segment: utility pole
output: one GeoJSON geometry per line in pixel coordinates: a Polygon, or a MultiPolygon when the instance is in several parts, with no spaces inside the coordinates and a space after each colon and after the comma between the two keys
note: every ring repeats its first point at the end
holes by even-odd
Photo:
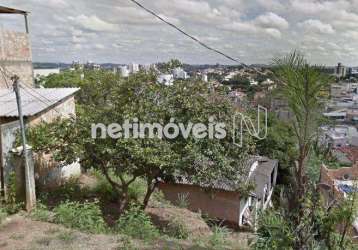
{"type": "Polygon", "coordinates": [[[35,185],[33,168],[30,169],[30,162],[29,155],[27,149],[26,137],[26,133],[23,116],[22,111],[21,98],[19,84],[19,77],[16,75],[10,78],[13,82],[13,88],[16,95],[18,110],[19,119],[21,131],[22,143],[23,148],[22,153],[24,158],[25,170],[25,176],[26,198],[26,209],[28,212],[32,210],[36,205],[36,200],[35,185]]]}

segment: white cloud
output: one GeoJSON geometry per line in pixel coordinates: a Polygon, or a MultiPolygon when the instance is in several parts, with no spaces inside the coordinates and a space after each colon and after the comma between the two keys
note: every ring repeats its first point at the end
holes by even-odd
{"type": "Polygon", "coordinates": [[[69,17],[69,20],[76,24],[81,28],[92,31],[99,32],[114,31],[118,31],[119,27],[118,25],[107,22],[99,18],[95,15],[87,16],[83,14],[75,17],[69,17]]]}
{"type": "Polygon", "coordinates": [[[279,30],[272,28],[269,28],[265,29],[265,32],[272,37],[278,39],[280,39],[282,36],[281,32],[279,30]]]}
{"type": "Polygon", "coordinates": [[[292,9],[295,11],[300,12],[306,14],[324,14],[344,9],[349,7],[350,5],[348,1],[341,0],[335,1],[329,1],[307,0],[292,0],[292,9]]]}
{"type": "Polygon", "coordinates": [[[334,34],[335,32],[335,31],[331,25],[329,24],[324,23],[319,20],[312,19],[308,19],[310,20],[307,20],[298,24],[298,26],[304,28],[306,31],[315,33],[316,32],[323,34],[334,34]]]}
{"type": "Polygon", "coordinates": [[[285,9],[285,8],[284,4],[277,0],[258,0],[258,3],[262,6],[269,10],[281,11],[285,9]]]}
{"type": "Polygon", "coordinates": [[[255,24],[256,23],[262,27],[269,28],[286,29],[289,27],[289,23],[286,20],[286,19],[274,13],[270,12],[257,17],[255,20],[255,24]]]}
{"type": "MultiPolygon", "coordinates": [[[[358,0],[193,0],[163,0],[147,1],[141,0],[142,4],[151,9],[170,22],[176,24],[189,33],[212,46],[247,63],[267,62],[278,53],[298,48],[306,49],[312,61],[319,64],[334,65],[338,59],[347,65],[357,65],[358,48],[356,44],[358,40],[358,0]]],[[[208,52],[173,29],[129,1],[125,0],[88,1],[82,0],[7,0],[9,7],[29,10],[30,28],[34,50],[34,61],[60,61],[87,60],[125,63],[134,61],[147,63],[166,60],[175,57],[189,63],[231,63],[217,54],[208,52]],[[49,53],[53,49],[58,53],[49,53]]],[[[0,16],[0,23],[5,27],[17,27],[23,31],[24,27],[22,18],[0,16]]]]}

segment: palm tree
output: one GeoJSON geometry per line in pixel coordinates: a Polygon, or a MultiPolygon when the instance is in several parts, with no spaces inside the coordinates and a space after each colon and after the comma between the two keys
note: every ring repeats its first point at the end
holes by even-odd
{"type": "Polygon", "coordinates": [[[295,166],[293,168],[293,176],[294,180],[293,187],[293,194],[290,204],[292,208],[299,208],[307,190],[308,184],[308,177],[306,171],[306,162],[307,160],[317,135],[317,129],[319,126],[322,110],[323,102],[321,94],[326,90],[329,85],[330,77],[324,73],[319,67],[310,65],[302,54],[295,51],[290,54],[282,58],[275,59],[274,63],[276,67],[276,74],[282,83],[280,87],[282,96],[286,99],[292,115],[292,119],[289,124],[293,129],[297,144],[297,157],[295,166]]]}

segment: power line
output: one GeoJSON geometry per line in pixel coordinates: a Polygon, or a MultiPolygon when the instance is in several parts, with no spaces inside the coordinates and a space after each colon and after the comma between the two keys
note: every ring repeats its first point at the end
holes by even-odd
{"type": "Polygon", "coordinates": [[[223,56],[232,61],[236,62],[245,67],[250,68],[249,66],[244,63],[225,53],[206,44],[188,33],[180,28],[174,24],[168,21],[161,17],[153,11],[142,5],[142,4],[135,0],[128,0],[130,1],[138,6],[147,12],[154,16],[160,20],[178,31],[196,42],[207,49],[212,51],[223,56]]]}
{"type": "MultiPolygon", "coordinates": [[[[28,84],[23,83],[23,85],[25,85],[39,96],[43,98],[49,102],[50,103],[45,103],[44,101],[37,97],[31,94],[26,88],[22,88],[26,91],[27,90],[27,94],[28,93],[35,98],[47,105],[53,105],[53,101],[49,100],[46,96],[44,96],[38,92],[37,92],[35,88],[34,88],[28,84]]],[[[4,77],[11,78],[11,75],[16,75],[15,73],[11,72],[4,67],[0,65],[0,66],[2,69],[1,71],[4,77]]],[[[5,114],[6,115],[11,113],[17,110],[13,110],[5,114]]],[[[61,114],[55,107],[54,109],[57,113],[61,114]]],[[[2,96],[1,97],[8,95],[6,94],[2,96]]],[[[8,87],[10,86],[6,83],[8,87]]]]}
{"type": "Polygon", "coordinates": [[[0,70],[2,74],[4,81],[8,89],[9,87],[10,89],[8,82],[7,81],[7,77],[8,77],[5,71],[5,68],[4,67],[0,65],[0,70]]]}
{"type": "MultiPolygon", "coordinates": [[[[55,101],[55,103],[46,97],[41,94],[35,90],[36,89],[28,86],[25,87],[20,85],[21,88],[23,89],[30,95],[36,99],[43,103],[47,106],[49,105],[53,105],[57,103],[55,101]],[[47,103],[43,100],[40,98],[39,97],[39,96],[43,98],[49,102],[47,103]],[[38,95],[37,97],[33,94],[32,93],[36,93],[38,95]],[[31,93],[30,90],[34,91],[31,93]]],[[[55,110],[58,114],[63,115],[55,108],[52,109],[55,110]]]]}

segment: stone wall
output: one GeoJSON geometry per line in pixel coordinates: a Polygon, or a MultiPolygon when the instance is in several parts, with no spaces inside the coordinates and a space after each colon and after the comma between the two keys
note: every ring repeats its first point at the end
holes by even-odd
{"type": "MultiPolygon", "coordinates": [[[[6,69],[8,75],[16,74],[20,77],[20,81],[27,85],[33,85],[33,74],[32,57],[31,46],[28,34],[27,33],[17,32],[0,29],[0,66],[6,69]]],[[[11,80],[6,76],[0,73],[0,88],[5,88],[9,85],[11,85],[11,80]]]]}

